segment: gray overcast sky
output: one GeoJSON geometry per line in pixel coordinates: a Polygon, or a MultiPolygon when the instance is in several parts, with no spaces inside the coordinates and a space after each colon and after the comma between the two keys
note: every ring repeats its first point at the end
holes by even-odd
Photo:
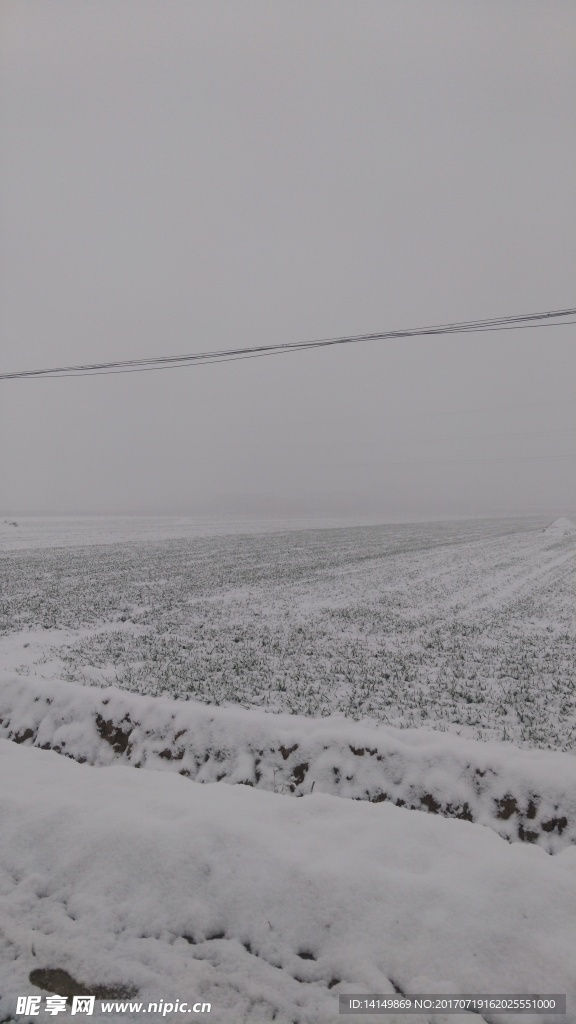
{"type": "MultiPolygon", "coordinates": [[[[0,43],[2,171],[1,371],[306,339],[576,306],[576,5],[570,0],[344,0],[229,0],[112,0],[4,0],[0,43]]],[[[483,514],[540,511],[566,513],[576,508],[576,458],[576,423],[576,327],[386,342],[154,373],[60,380],[0,382],[0,507],[4,511],[362,513],[379,516],[483,514]]]]}

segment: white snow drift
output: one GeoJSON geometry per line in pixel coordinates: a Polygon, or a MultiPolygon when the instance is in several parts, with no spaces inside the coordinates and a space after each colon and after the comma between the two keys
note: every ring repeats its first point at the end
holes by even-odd
{"type": "Polygon", "coordinates": [[[113,688],[103,689],[0,673],[0,736],[63,753],[76,760],[96,765],[109,765],[119,760],[136,767],[177,772],[199,782],[227,781],[298,796],[320,792],[376,803],[388,802],[485,824],[510,841],[534,842],[552,854],[576,841],[576,758],[566,753],[517,749],[510,743],[484,743],[424,730],[401,730],[368,721],[358,724],[337,716],[319,719],[236,708],[212,708],[200,703],[142,696],[113,688]]]}
{"type": "Polygon", "coordinates": [[[546,536],[553,538],[559,538],[571,535],[576,534],[576,525],[570,520],[564,517],[562,517],[557,519],[547,527],[543,531],[546,536]]]}
{"type": "MultiPolygon", "coordinates": [[[[171,774],[115,766],[98,770],[52,753],[0,740],[0,911],[4,931],[1,976],[0,1020],[13,1012],[17,994],[35,992],[29,972],[62,969],[88,990],[104,986],[132,991],[143,1001],[207,1000],[212,1004],[211,1021],[232,1024],[264,1022],[318,1024],[336,1020],[339,991],[420,992],[441,982],[444,992],[566,992],[575,1018],[576,852],[572,847],[552,858],[534,846],[507,843],[485,827],[385,805],[379,807],[317,794],[297,800],[240,786],[200,785],[171,774]]],[[[545,1015],[515,1018],[537,1024],[557,1018],[545,1015]]],[[[143,1019],[127,1011],[121,1020],[143,1019]]],[[[508,1018],[486,1014],[492,1023],[508,1018]]]]}

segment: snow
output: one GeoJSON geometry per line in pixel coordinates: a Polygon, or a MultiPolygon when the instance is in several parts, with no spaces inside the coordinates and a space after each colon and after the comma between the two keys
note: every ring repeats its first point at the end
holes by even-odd
{"type": "MultiPolygon", "coordinates": [[[[576,941],[576,851],[572,847],[551,858],[534,846],[507,843],[482,825],[315,793],[297,800],[243,786],[201,785],[170,773],[140,771],[123,765],[96,769],[52,753],[0,740],[0,903],[4,934],[0,1019],[13,1011],[17,994],[37,992],[28,979],[32,970],[63,969],[84,986],[132,989],[142,1001],[201,1000],[212,1002],[211,1022],[324,1024],[335,1019],[338,992],[422,991],[422,979],[440,980],[452,992],[559,992],[576,1001],[573,958],[576,941]]],[[[556,1018],[539,1014],[515,1019],[536,1024],[556,1018]]],[[[484,1017],[493,1023],[507,1019],[496,1014],[484,1017]]],[[[143,1018],[127,1011],[125,1021],[143,1018]]],[[[415,1024],[431,1018],[414,1016],[415,1024]]]]}
{"type": "Polygon", "coordinates": [[[69,546],[6,551],[2,556],[3,600],[0,605],[0,668],[91,685],[114,685],[135,692],[314,716],[342,713],[357,720],[370,716],[389,725],[457,733],[484,740],[510,740],[520,746],[576,751],[576,701],[573,668],[576,657],[576,607],[574,581],[576,534],[558,539],[542,534],[543,521],[493,521],[402,525],[144,541],[139,519],[133,533],[141,542],[77,546],[72,531],[69,546]]]}
{"type": "Polygon", "coordinates": [[[576,534],[576,525],[570,520],[564,517],[562,517],[557,519],[543,530],[544,534],[551,538],[559,538],[571,535],[576,534]]]}
{"type": "Polygon", "coordinates": [[[344,526],[353,523],[373,523],[374,518],[313,515],[287,518],[277,517],[258,518],[254,517],[218,518],[211,516],[120,516],[48,516],[12,515],[0,519],[0,549],[5,551],[86,546],[120,543],[129,544],[155,542],[177,539],[273,532],[298,529],[315,529],[344,526]]]}
{"type": "Polygon", "coordinates": [[[380,805],[388,802],[482,823],[510,842],[532,842],[553,854],[576,841],[576,758],[568,753],[519,749],[509,743],[487,743],[421,730],[400,730],[368,720],[357,724],[340,715],[320,719],[237,708],[213,708],[200,703],[148,697],[110,688],[80,687],[64,682],[0,673],[0,735],[24,744],[53,749],[75,760],[104,767],[116,762],[183,775],[200,782],[244,783],[257,789],[298,796],[321,792],[380,805]]]}
{"type": "MultiPolygon", "coordinates": [[[[211,1001],[210,1020],[227,1024],[323,1024],[336,1019],[340,992],[568,993],[568,1024],[576,1023],[576,836],[574,523],[502,520],[320,531],[320,521],[299,523],[300,532],[279,532],[292,523],[217,523],[186,518],[41,519],[15,516],[0,523],[3,581],[0,632],[0,1022],[13,1021],[17,996],[69,984],[98,996],[93,1020],[108,1019],[98,1000],[132,992],[134,1001],[211,1001]]],[[[116,1020],[181,1020],[183,1016],[126,1009],[116,1020]]],[[[462,1017],[411,1016],[415,1024],[446,1024],[462,1017]]],[[[544,1014],[516,1017],[526,1024],[557,1020],[544,1014]]],[[[510,1017],[486,1014],[489,1024],[504,1024],[510,1017]]]]}

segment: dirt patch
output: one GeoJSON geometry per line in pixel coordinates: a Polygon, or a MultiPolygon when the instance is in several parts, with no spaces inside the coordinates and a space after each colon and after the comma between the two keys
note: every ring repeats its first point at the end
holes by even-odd
{"type": "Polygon", "coordinates": [[[33,730],[27,727],[22,733],[18,734],[14,734],[11,738],[13,741],[19,744],[24,742],[29,739],[32,739],[35,735],[33,730]]]}
{"type": "Polygon", "coordinates": [[[542,823],[542,829],[547,832],[557,831],[561,835],[568,823],[567,817],[563,816],[559,818],[554,818],[542,823]]]}
{"type": "Polygon", "coordinates": [[[28,980],[39,989],[66,997],[69,1003],[74,996],[94,996],[99,999],[130,999],[137,995],[137,989],[127,986],[116,986],[112,987],[97,985],[88,985],[73,978],[66,970],[58,968],[46,968],[32,970],[28,980]]]}
{"type": "Polygon", "coordinates": [[[441,809],[441,804],[435,800],[431,794],[427,794],[421,798],[421,804],[431,813],[437,814],[441,809]]]}
{"type": "Polygon", "coordinates": [[[501,820],[507,820],[518,811],[518,805],[516,799],[510,794],[506,794],[501,800],[495,801],[498,808],[496,817],[501,820]]]}
{"type": "Polygon", "coordinates": [[[303,762],[295,767],[292,774],[292,778],[296,785],[300,785],[302,784],[309,769],[309,765],[308,762],[303,762]]]}
{"type": "MultiPolygon", "coordinates": [[[[96,714],[96,727],[101,737],[109,743],[117,753],[125,753],[129,742],[130,731],[124,732],[120,726],[116,726],[111,720],[105,720],[100,714],[96,714]]],[[[132,724],[128,719],[128,725],[132,724]]]]}
{"type": "Polygon", "coordinates": [[[296,742],[292,747],[288,748],[282,745],[280,745],[279,749],[281,753],[284,760],[287,760],[291,753],[292,753],[298,749],[298,745],[296,742]]]}

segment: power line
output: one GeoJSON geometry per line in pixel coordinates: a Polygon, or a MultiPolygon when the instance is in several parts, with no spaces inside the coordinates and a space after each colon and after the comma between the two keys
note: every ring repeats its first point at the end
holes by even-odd
{"type": "Polygon", "coordinates": [[[485,332],[499,330],[513,330],[551,326],[565,326],[576,322],[572,320],[560,319],[576,315],[576,307],[562,310],[548,311],[530,315],[510,316],[432,326],[413,329],[406,329],[291,343],[255,346],[233,349],[109,362],[0,373],[0,379],[35,379],[49,377],[78,376],[141,372],[163,369],[174,369],[189,365],[231,361],[337,345],[351,344],[374,340],[391,340],[403,338],[485,332]]]}

